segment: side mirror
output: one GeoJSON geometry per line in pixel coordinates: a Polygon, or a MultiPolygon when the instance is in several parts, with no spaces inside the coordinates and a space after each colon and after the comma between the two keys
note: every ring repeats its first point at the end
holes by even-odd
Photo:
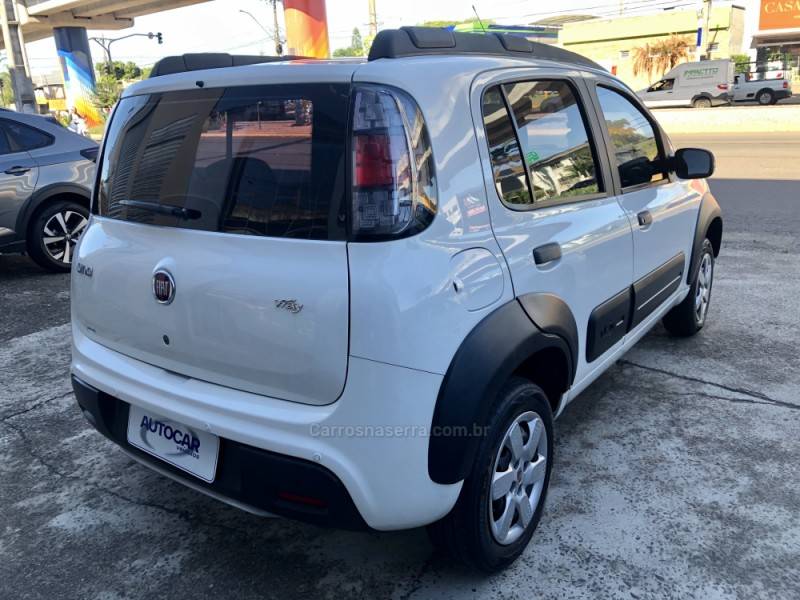
{"type": "Polygon", "coordinates": [[[713,154],[709,151],[703,149],[693,148],[684,148],[676,151],[674,156],[671,161],[671,170],[675,172],[678,177],[682,179],[697,179],[710,177],[713,173],[715,168],[715,162],[713,154]]]}

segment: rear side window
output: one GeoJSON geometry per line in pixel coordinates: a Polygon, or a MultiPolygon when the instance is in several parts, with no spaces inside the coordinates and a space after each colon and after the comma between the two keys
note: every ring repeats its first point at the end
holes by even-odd
{"type": "Polygon", "coordinates": [[[483,99],[484,124],[487,132],[496,184],[500,195],[506,203],[535,205],[596,194],[602,190],[599,178],[599,169],[582,110],[576,95],[567,81],[538,80],[512,83],[489,89],[483,99]],[[526,190],[516,190],[516,182],[523,184],[526,190]]]}
{"type": "Polygon", "coordinates": [[[609,88],[599,86],[595,88],[611,141],[622,188],[647,184],[665,179],[661,152],[655,129],[643,112],[622,94],[609,88]]]}
{"type": "Polygon", "coordinates": [[[48,134],[37,129],[23,124],[11,121],[4,121],[3,124],[7,131],[13,151],[28,151],[44,147],[53,143],[53,137],[48,134]]]}
{"type": "Polygon", "coordinates": [[[349,86],[345,85],[301,84],[192,90],[123,98],[110,125],[101,166],[96,211],[111,218],[167,226],[242,234],[309,239],[344,239],[346,222],[341,211],[345,188],[344,168],[349,86]]]}
{"type": "Polygon", "coordinates": [[[482,105],[483,119],[489,147],[494,180],[499,197],[506,203],[512,205],[530,205],[532,202],[525,171],[514,127],[508,114],[500,88],[494,87],[485,92],[482,105]]]}

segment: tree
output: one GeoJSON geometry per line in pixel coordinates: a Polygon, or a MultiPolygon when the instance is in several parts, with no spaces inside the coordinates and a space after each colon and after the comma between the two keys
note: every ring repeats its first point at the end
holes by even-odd
{"type": "Polygon", "coordinates": [[[735,73],[746,73],[750,71],[750,67],[751,59],[749,55],[745,54],[735,54],[730,57],[735,63],[735,73]]]}
{"type": "Polygon", "coordinates": [[[112,75],[104,74],[98,77],[95,88],[95,96],[94,100],[96,105],[100,108],[111,108],[119,99],[121,92],[120,82],[112,75]]]}
{"type": "Polygon", "coordinates": [[[108,62],[100,62],[96,63],[95,68],[98,76],[104,76],[111,75],[117,81],[127,81],[140,79],[142,75],[142,71],[140,67],[131,61],[123,63],[122,61],[111,61],[110,66],[108,62]]]}
{"type": "MultiPolygon", "coordinates": [[[[466,19],[462,20],[436,20],[426,21],[418,25],[424,27],[440,27],[438,28],[450,27],[461,24],[472,24],[478,22],[474,19],[466,19]]],[[[491,20],[481,20],[484,26],[494,22],[491,20]]]]}
{"type": "Polygon", "coordinates": [[[11,81],[10,73],[6,70],[0,74],[0,94],[2,102],[2,107],[5,107],[14,102],[14,93],[11,81]]]}
{"type": "Polygon", "coordinates": [[[364,46],[361,34],[358,28],[354,28],[352,34],[350,47],[336,49],[333,53],[333,57],[353,57],[364,56],[364,46]]]}
{"type": "Polygon", "coordinates": [[[690,39],[673,33],[669,38],[651,43],[646,43],[642,46],[633,49],[633,72],[636,77],[641,73],[645,73],[650,77],[655,70],[660,76],[680,63],[688,60],[690,52],[694,47],[690,39]]]}
{"type": "Polygon", "coordinates": [[[335,57],[354,57],[363,55],[363,51],[359,51],[351,46],[344,48],[339,48],[334,50],[333,55],[335,57]]]}
{"type": "Polygon", "coordinates": [[[353,30],[351,40],[351,48],[357,49],[361,50],[363,56],[363,42],[361,34],[358,28],[356,26],[353,30]]]}

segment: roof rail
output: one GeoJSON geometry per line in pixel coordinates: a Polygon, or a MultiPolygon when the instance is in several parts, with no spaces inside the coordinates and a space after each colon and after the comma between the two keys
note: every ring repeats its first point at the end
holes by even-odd
{"type": "Polygon", "coordinates": [[[378,33],[373,42],[368,57],[369,61],[385,58],[396,58],[429,55],[462,55],[467,54],[486,55],[559,61],[597,69],[604,70],[600,65],[581,55],[551,45],[530,41],[523,37],[493,32],[461,33],[442,28],[412,27],[403,27],[395,30],[383,30],[378,33]]]}
{"type": "Polygon", "coordinates": [[[225,53],[193,53],[176,56],[164,57],[155,63],[150,74],[150,78],[177,73],[199,70],[256,64],[291,60],[303,57],[291,56],[268,56],[246,55],[233,55],[225,53]]]}

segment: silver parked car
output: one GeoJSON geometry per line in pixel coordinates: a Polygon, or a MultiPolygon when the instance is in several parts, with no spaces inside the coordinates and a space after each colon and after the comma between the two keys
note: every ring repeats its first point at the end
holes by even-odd
{"type": "Polygon", "coordinates": [[[0,253],[27,252],[40,266],[52,271],[66,271],[70,269],[74,247],[88,220],[90,194],[95,172],[98,145],[90,139],[71,132],[53,120],[39,115],[19,113],[0,109],[0,253]]]}

